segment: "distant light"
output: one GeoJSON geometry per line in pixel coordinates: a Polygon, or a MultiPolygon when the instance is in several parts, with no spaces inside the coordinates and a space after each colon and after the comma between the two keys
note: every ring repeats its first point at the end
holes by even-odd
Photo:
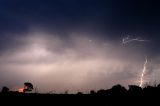
{"type": "Polygon", "coordinates": [[[24,92],[24,88],[19,88],[18,91],[19,93],[23,93],[24,92]]]}

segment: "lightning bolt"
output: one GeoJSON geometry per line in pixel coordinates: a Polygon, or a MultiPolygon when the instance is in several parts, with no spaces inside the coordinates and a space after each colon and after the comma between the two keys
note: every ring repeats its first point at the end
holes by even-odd
{"type": "Polygon", "coordinates": [[[129,40],[129,36],[128,36],[124,38],[123,37],[122,42],[123,44],[127,41],[129,40]]]}
{"type": "MultiPolygon", "coordinates": [[[[145,42],[149,42],[149,40],[139,39],[141,38],[130,39],[130,37],[128,36],[122,39],[122,44],[125,44],[133,42],[132,41],[145,42]]],[[[143,67],[142,73],[140,78],[140,82],[139,86],[142,87],[144,82],[143,77],[144,79],[144,75],[146,71],[146,66],[148,62],[147,58],[146,56],[145,61],[143,67]]]]}
{"type": "Polygon", "coordinates": [[[143,80],[145,72],[146,72],[146,66],[148,62],[147,58],[145,58],[145,62],[144,63],[142,72],[140,80],[140,82],[139,86],[142,87],[143,85],[144,80],[143,80]]]}
{"type": "Polygon", "coordinates": [[[126,44],[132,42],[133,41],[144,42],[148,42],[150,40],[146,40],[138,38],[130,39],[130,37],[128,36],[122,39],[122,44],[126,44]]]}

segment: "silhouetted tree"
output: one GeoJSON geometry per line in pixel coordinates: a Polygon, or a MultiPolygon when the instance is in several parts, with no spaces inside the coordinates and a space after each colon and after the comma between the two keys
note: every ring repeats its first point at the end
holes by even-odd
{"type": "Polygon", "coordinates": [[[159,85],[158,83],[157,88],[160,88],[160,84],[159,85]]]}
{"type": "Polygon", "coordinates": [[[114,86],[110,89],[110,92],[113,97],[114,96],[126,96],[127,95],[127,91],[125,87],[124,87],[119,84],[114,86]]]}
{"type": "Polygon", "coordinates": [[[5,93],[9,92],[9,88],[5,86],[3,87],[1,92],[4,93],[5,93]]]}
{"type": "Polygon", "coordinates": [[[146,86],[143,90],[144,95],[146,96],[157,95],[156,88],[157,87],[150,86],[146,86]]]}
{"type": "Polygon", "coordinates": [[[102,89],[98,91],[97,90],[97,94],[101,95],[105,95],[105,91],[106,90],[102,89]]]}
{"type": "Polygon", "coordinates": [[[91,89],[90,94],[95,94],[96,93],[93,89],[92,91],[91,89]]]}
{"type": "Polygon", "coordinates": [[[68,94],[68,90],[67,89],[64,93],[64,94],[68,94]]]}
{"type": "Polygon", "coordinates": [[[138,86],[134,85],[129,85],[128,95],[129,94],[131,96],[141,96],[142,94],[142,88],[138,86]]]}
{"type": "Polygon", "coordinates": [[[110,96],[110,89],[106,90],[102,89],[96,92],[98,93],[96,94],[106,96],[110,96]]]}
{"type": "Polygon", "coordinates": [[[27,91],[32,91],[34,89],[32,83],[28,82],[25,82],[24,85],[24,93],[27,91]]]}
{"type": "Polygon", "coordinates": [[[82,92],[78,92],[77,95],[82,95],[83,93],[82,92]]]}

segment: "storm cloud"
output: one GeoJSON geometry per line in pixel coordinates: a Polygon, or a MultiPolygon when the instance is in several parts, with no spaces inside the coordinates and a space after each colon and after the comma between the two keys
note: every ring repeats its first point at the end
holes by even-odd
{"type": "Polygon", "coordinates": [[[156,81],[159,82],[159,39],[160,15],[159,13],[160,9],[158,3],[153,1],[135,0],[89,0],[22,0],[1,0],[0,3],[0,74],[0,86],[7,85],[12,88],[20,86],[26,81],[31,81],[40,88],[40,92],[46,92],[52,90],[59,92],[62,92],[66,90],[74,91],[85,91],[93,89],[99,89],[109,87],[115,84],[119,83],[126,86],[129,84],[139,84],[140,75],[142,70],[146,55],[149,61],[147,67],[147,71],[145,75],[145,82],[152,82],[156,81]],[[129,35],[133,38],[139,37],[151,41],[149,42],[135,42],[125,45],[122,44],[122,38],[129,35]]]}

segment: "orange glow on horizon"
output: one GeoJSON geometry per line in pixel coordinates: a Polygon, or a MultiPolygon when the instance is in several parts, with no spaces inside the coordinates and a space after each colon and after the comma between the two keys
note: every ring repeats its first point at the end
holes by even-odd
{"type": "Polygon", "coordinates": [[[24,88],[19,88],[18,91],[19,93],[23,93],[24,92],[24,88]]]}

